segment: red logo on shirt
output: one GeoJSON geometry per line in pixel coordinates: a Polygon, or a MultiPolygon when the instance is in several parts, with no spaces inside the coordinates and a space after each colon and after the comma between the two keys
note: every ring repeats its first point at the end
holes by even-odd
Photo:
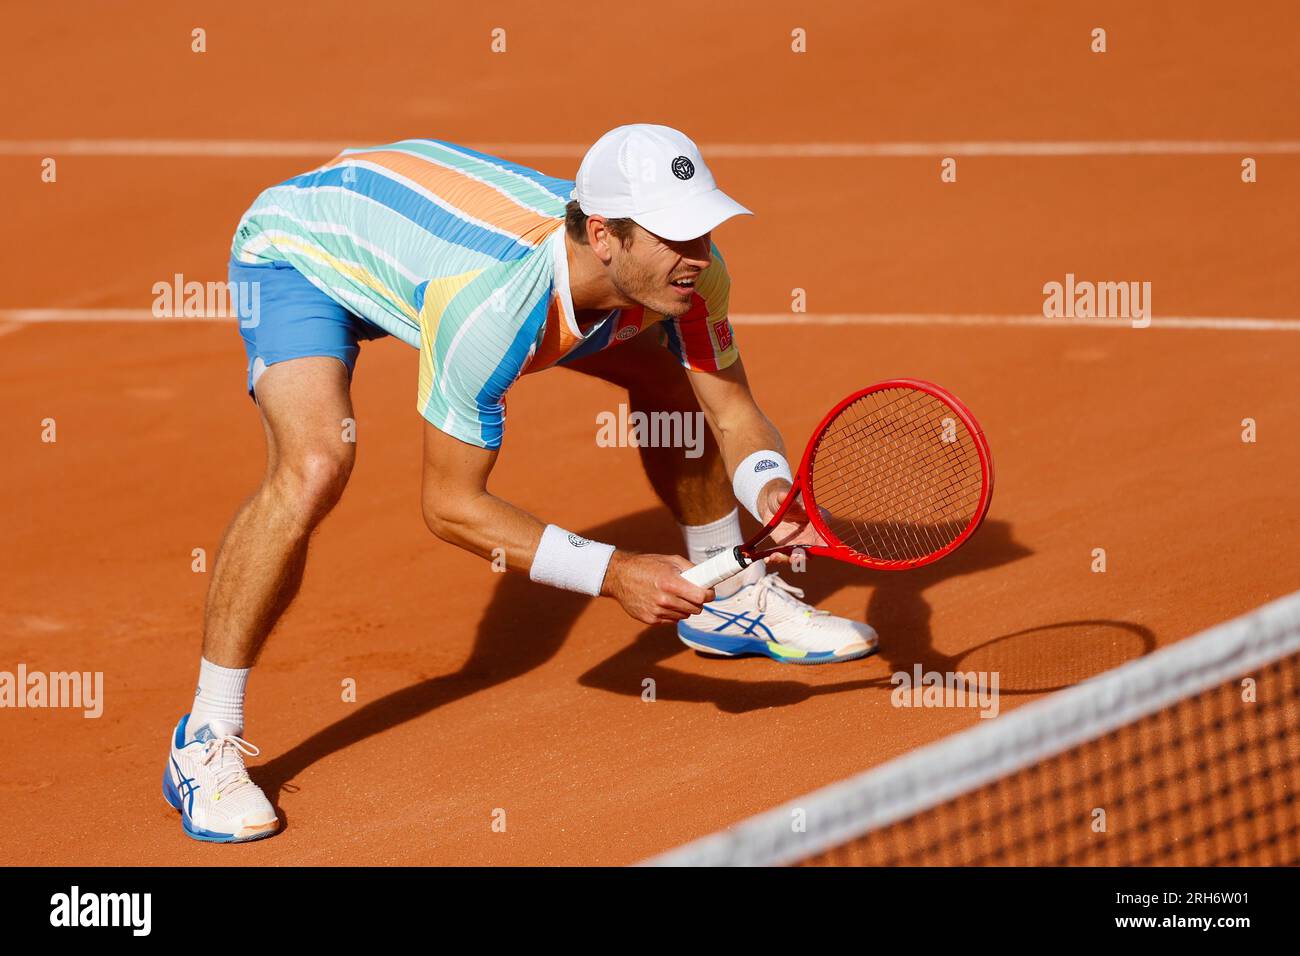
{"type": "Polygon", "coordinates": [[[718,345],[719,351],[725,351],[729,349],[732,343],[732,331],[728,319],[724,318],[714,323],[713,328],[718,345]]]}

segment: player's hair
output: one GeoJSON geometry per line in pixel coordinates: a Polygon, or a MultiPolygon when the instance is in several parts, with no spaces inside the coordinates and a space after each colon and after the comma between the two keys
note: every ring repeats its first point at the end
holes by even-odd
{"type": "MultiPolygon", "coordinates": [[[[581,209],[577,199],[567,202],[565,222],[567,233],[573,241],[582,244],[587,244],[586,227],[588,217],[581,209]]],[[[606,220],[607,227],[623,247],[630,245],[635,235],[635,222],[630,218],[612,218],[606,220]]]]}

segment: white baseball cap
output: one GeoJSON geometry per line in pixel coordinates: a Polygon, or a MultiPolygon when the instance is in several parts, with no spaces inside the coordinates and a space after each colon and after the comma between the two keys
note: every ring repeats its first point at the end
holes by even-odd
{"type": "Polygon", "coordinates": [[[720,191],[695,142],[679,131],[662,125],[630,124],[608,131],[589,149],[581,162],[572,194],[585,214],[617,218],[630,218],[654,234],[673,241],[691,240],[703,235],[733,216],[754,214],[720,191]]]}

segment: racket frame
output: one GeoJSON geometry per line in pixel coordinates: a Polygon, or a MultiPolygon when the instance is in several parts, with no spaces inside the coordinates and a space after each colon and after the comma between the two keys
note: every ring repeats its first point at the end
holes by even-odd
{"type": "MultiPolygon", "coordinates": [[[[965,426],[975,445],[981,469],[981,497],[969,522],[959,535],[942,548],[918,558],[888,560],[864,556],[842,544],[805,546],[806,553],[834,558],[878,570],[908,570],[930,564],[950,554],[967,541],[983,523],[990,506],[994,483],[994,471],[991,453],[981,427],[967,407],[953,394],[940,386],[924,380],[911,378],[898,378],[880,382],[849,395],[827,413],[809,441],[797,474],[797,484],[801,491],[811,488],[810,477],[818,443],[838,415],[847,407],[867,395],[893,388],[908,388],[926,393],[942,401],[965,426]]],[[[826,541],[839,541],[830,531],[815,502],[815,489],[805,496],[805,507],[811,524],[826,541]],[[812,499],[812,508],[806,506],[810,494],[812,499]]],[[[741,547],[750,548],[768,534],[777,525],[793,499],[793,494],[762,534],[741,547]]],[[[765,550],[762,554],[745,552],[752,560],[774,552],[765,550]]],[[[786,553],[798,546],[788,546],[776,550],[786,553]]]]}
{"type": "Polygon", "coordinates": [[[757,561],[774,554],[790,554],[796,550],[813,555],[831,558],[875,570],[900,571],[921,567],[946,557],[967,541],[984,521],[991,503],[994,480],[992,456],[982,430],[968,408],[949,391],[931,382],[912,378],[896,378],[874,384],[849,395],[836,404],[823,418],[809,440],[791,486],[778,510],[761,531],[743,544],[703,562],[684,573],[688,580],[708,589],[757,561]],[[864,556],[838,541],[827,525],[817,505],[809,480],[818,444],[829,427],[844,409],[866,396],[889,388],[906,388],[926,393],[942,401],[965,426],[975,445],[981,469],[981,496],[971,520],[958,536],[942,548],[918,558],[886,560],[864,556]],[[752,550],[779,525],[795,500],[804,497],[804,509],[813,527],[825,541],[836,543],[816,545],[782,545],[757,551],[752,550]]]}

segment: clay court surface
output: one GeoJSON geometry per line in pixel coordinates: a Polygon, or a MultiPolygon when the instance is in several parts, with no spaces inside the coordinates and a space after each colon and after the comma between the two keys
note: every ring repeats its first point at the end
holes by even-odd
{"type": "MultiPolygon", "coordinates": [[[[900,669],[1000,671],[1005,710],[1138,657],[1297,589],[1295,370],[1300,364],[1300,129],[1299,42],[1291,3],[880,3],[793,11],[783,4],[608,6],[590,15],[520,2],[438,13],[425,4],[313,3],[311,15],[251,4],[135,4],[129,19],[100,5],[21,3],[5,12],[1,163],[8,244],[0,287],[0,434],[6,547],[0,550],[0,670],[103,671],[106,711],[97,721],[65,709],[0,711],[0,862],[8,864],[621,864],[637,861],[979,722],[974,710],[893,708],[888,677],[900,669]],[[865,383],[905,375],[938,381],[966,400],[986,428],[999,474],[989,521],[956,556],[922,571],[889,575],[816,562],[793,579],[820,607],[868,620],[883,636],[879,655],[843,665],[800,669],[761,659],[711,661],[625,616],[617,605],[541,588],[433,539],[420,520],[416,352],[391,339],[364,345],[355,380],[360,457],[344,502],[316,535],[305,586],[251,678],[247,736],[264,751],[252,770],[287,823],[275,839],[233,848],[189,842],[159,792],[168,732],[192,695],[207,575],[190,570],[195,547],[213,557],[227,521],[263,471],[261,426],[243,390],[244,356],[232,322],[29,321],[31,308],[101,319],[113,308],[148,312],[156,281],[223,279],[232,228],[257,192],[332,155],[275,155],[277,143],[362,145],[421,135],[488,147],[555,175],[572,176],[583,147],[607,128],[631,121],[669,122],[698,139],[726,191],[760,213],[717,231],[733,277],[737,337],[759,400],[795,448],[834,400],[865,383]],[[1024,325],[1005,317],[1041,315],[1043,284],[1065,278],[1152,283],[1153,327],[1024,325]],[[968,144],[1142,142],[1203,144],[1181,150],[979,151],[968,144]],[[958,144],[901,155],[797,155],[802,144],[958,144]],[[958,182],[940,182],[940,159],[958,156],[958,182]],[[1108,29],[1108,53],[1088,51],[1093,26],[1108,29]],[[239,155],[211,156],[211,141],[242,142],[239,155]],[[1258,159],[1258,183],[1241,182],[1242,157],[1258,159]],[[790,52],[792,28],[806,27],[808,53],[790,52]],[[491,29],[507,29],[507,53],[490,53],[491,29]],[[193,27],[206,28],[208,53],[189,51],[193,27]],[[57,183],[40,181],[43,157],[57,158],[57,183]],[[794,288],[806,289],[807,313],[789,313],[794,288]],[[57,421],[57,443],[40,441],[44,418],[57,421]],[[1235,143],[1286,145],[1251,153],[1220,145],[1235,143]],[[156,140],[196,144],[143,155],[156,140]],[[1244,418],[1257,422],[1257,442],[1241,441],[1244,418]]],[[[644,479],[635,450],[597,447],[595,416],[623,400],[614,388],[558,368],[517,385],[493,491],[552,522],[632,549],[681,552],[680,535],[644,479]]]]}

